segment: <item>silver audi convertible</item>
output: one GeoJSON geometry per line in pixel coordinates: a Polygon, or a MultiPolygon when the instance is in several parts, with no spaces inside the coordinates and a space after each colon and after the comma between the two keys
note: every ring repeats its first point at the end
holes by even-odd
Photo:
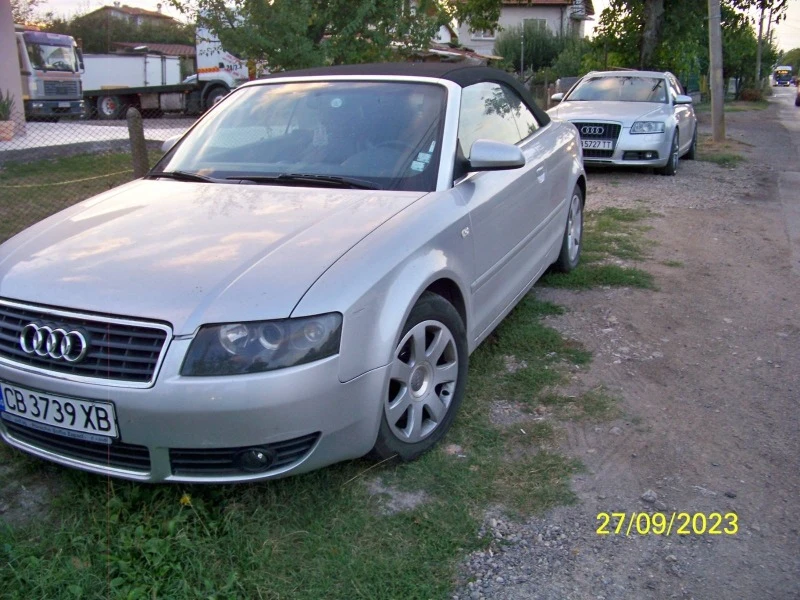
{"type": "Polygon", "coordinates": [[[468,357],[549,267],[569,272],[579,261],[586,185],[577,130],[569,123],[551,120],[512,77],[493,69],[442,64],[388,64],[319,69],[286,73],[252,82],[233,91],[179,139],[166,144],[167,152],[148,175],[53,215],[0,245],[0,434],[8,444],[42,458],[86,471],[140,481],[233,482],[291,475],[362,455],[411,460],[432,447],[448,430],[464,394],[468,357]]]}
{"type": "Polygon", "coordinates": [[[683,94],[681,84],[670,72],[632,71],[609,71],[605,72],[591,72],[578,81],[566,94],[555,94],[550,98],[559,104],[548,111],[551,116],[573,122],[579,131],[585,162],[592,165],[606,165],[652,167],[664,175],[675,175],[681,157],[694,160],[697,146],[697,125],[691,97],[683,94]]]}

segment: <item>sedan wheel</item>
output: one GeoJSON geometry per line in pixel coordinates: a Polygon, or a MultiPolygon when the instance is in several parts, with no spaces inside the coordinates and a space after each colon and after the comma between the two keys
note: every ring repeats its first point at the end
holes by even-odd
{"type": "Polygon", "coordinates": [[[662,175],[673,176],[677,173],[679,158],[679,152],[678,131],[676,130],[673,137],[669,160],[665,166],[657,171],[662,175]]]}
{"type": "Polygon", "coordinates": [[[464,326],[458,313],[451,304],[438,295],[426,292],[412,310],[396,348],[390,368],[388,389],[383,404],[383,412],[380,429],[373,452],[380,458],[397,457],[404,461],[413,460],[434,446],[450,426],[463,396],[468,362],[464,326]]]}
{"type": "Polygon", "coordinates": [[[566,273],[572,271],[579,263],[582,245],[583,219],[583,194],[580,187],[576,185],[574,189],[571,197],[567,223],[562,243],[562,247],[558,258],[553,266],[555,270],[566,273]]]}

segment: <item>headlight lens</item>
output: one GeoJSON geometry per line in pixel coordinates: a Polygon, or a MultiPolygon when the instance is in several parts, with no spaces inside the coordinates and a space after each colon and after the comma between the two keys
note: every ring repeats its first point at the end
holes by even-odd
{"type": "Polygon", "coordinates": [[[638,121],[633,123],[630,132],[632,134],[640,134],[663,133],[665,132],[665,126],[664,122],[654,121],[638,121]]]}
{"type": "Polygon", "coordinates": [[[316,316],[292,319],[202,326],[191,344],[180,373],[185,376],[216,376],[263,372],[307,363],[334,355],[339,351],[342,321],[342,315],[337,312],[316,316]]]}

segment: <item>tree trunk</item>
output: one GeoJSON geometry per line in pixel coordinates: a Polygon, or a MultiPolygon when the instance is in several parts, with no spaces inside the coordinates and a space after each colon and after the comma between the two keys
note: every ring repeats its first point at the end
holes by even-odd
{"type": "Polygon", "coordinates": [[[640,51],[640,60],[639,69],[647,69],[653,67],[652,61],[655,50],[659,43],[664,20],[664,0],[645,0],[644,15],[645,20],[641,38],[640,51]]]}
{"type": "Polygon", "coordinates": [[[757,45],[756,64],[756,89],[761,89],[761,66],[762,56],[763,34],[763,27],[765,7],[762,3],[760,10],[757,45]]]}

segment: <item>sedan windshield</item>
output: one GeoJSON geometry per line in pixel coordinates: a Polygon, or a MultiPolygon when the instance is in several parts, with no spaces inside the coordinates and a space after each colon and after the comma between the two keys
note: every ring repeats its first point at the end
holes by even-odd
{"type": "Polygon", "coordinates": [[[569,101],[610,101],[667,103],[665,79],[653,77],[625,76],[596,76],[584,78],[565,99],[569,101]]]}
{"type": "Polygon", "coordinates": [[[365,81],[338,81],[332,82],[277,83],[243,88],[235,92],[197,124],[195,128],[159,162],[150,176],[181,174],[172,178],[187,178],[188,174],[218,180],[267,185],[301,185],[427,191],[435,189],[438,167],[445,100],[445,87],[430,84],[365,81]]]}

